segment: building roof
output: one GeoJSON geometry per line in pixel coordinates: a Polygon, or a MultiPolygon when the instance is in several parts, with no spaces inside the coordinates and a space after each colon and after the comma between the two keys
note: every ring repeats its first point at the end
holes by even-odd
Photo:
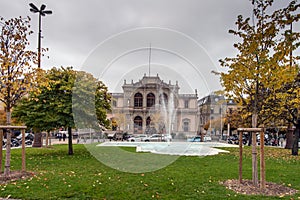
{"type": "Polygon", "coordinates": [[[154,86],[158,85],[163,88],[168,88],[172,89],[179,90],[178,82],[176,80],[176,84],[171,84],[171,81],[168,82],[170,83],[166,83],[162,80],[160,78],[157,73],[157,76],[146,76],[146,74],[144,74],[143,78],[136,82],[131,81],[131,83],[127,83],[126,80],[124,80],[123,89],[127,87],[136,87],[136,88],[148,86],[154,86]]]}

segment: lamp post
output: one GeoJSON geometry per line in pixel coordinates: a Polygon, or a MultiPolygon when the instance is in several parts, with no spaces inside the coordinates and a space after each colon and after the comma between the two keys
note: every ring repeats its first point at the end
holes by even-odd
{"type": "Polygon", "coordinates": [[[223,108],[223,104],[221,101],[220,108],[220,126],[221,138],[223,141],[223,130],[222,117],[223,108]]]}
{"type": "Polygon", "coordinates": [[[41,16],[46,16],[46,14],[52,14],[52,11],[50,10],[45,10],[46,6],[47,5],[42,4],[39,10],[33,3],[31,3],[29,4],[30,8],[30,11],[34,13],[39,13],[39,25],[38,42],[38,68],[40,68],[41,64],[41,16]]]}

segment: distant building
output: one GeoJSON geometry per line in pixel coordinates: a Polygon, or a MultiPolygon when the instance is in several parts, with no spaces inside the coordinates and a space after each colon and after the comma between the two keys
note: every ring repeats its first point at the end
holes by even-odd
{"type": "Polygon", "coordinates": [[[217,135],[221,135],[225,130],[224,129],[224,124],[227,113],[231,109],[236,109],[237,105],[236,104],[233,100],[229,99],[225,99],[225,97],[221,95],[218,95],[214,93],[210,95],[202,98],[198,100],[199,114],[199,130],[202,130],[207,129],[209,134],[217,135]]]}
{"type": "Polygon", "coordinates": [[[157,76],[148,76],[144,75],[140,81],[128,83],[125,80],[122,88],[124,93],[112,93],[112,112],[108,117],[112,120],[116,121],[120,129],[129,133],[138,134],[149,134],[156,133],[165,134],[170,133],[178,137],[195,135],[199,126],[197,116],[198,107],[197,102],[197,91],[193,94],[180,94],[179,91],[180,88],[177,81],[175,85],[170,82],[166,83],[157,76]]]}

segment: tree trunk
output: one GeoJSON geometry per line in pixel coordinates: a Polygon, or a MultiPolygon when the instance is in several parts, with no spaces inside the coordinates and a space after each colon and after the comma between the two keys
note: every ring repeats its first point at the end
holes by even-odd
{"type": "Polygon", "coordinates": [[[46,135],[46,139],[45,143],[46,149],[48,147],[49,133],[51,131],[47,131],[46,135]]]}
{"type": "Polygon", "coordinates": [[[254,133],[250,132],[249,135],[248,147],[249,146],[253,145],[252,144],[252,134],[254,133]]]}
{"type": "MultiPolygon", "coordinates": [[[[253,185],[256,187],[258,187],[258,177],[257,160],[256,142],[256,134],[255,132],[251,132],[252,144],[252,177],[253,185]]],[[[255,105],[254,112],[252,116],[252,127],[255,128],[257,127],[257,96],[258,92],[256,92],[255,101],[256,102],[255,105]]]]}
{"type": "Polygon", "coordinates": [[[68,127],[68,153],[69,155],[73,155],[73,151],[72,138],[72,128],[70,127],[68,127]]]}
{"type": "Polygon", "coordinates": [[[256,134],[254,131],[252,134],[252,176],[253,184],[256,188],[258,185],[258,173],[257,162],[257,158],[256,141],[256,134]]]}
{"type": "Polygon", "coordinates": [[[293,134],[294,130],[293,130],[292,126],[289,125],[288,128],[286,136],[286,142],[285,149],[292,149],[293,145],[293,134]]]}
{"type": "Polygon", "coordinates": [[[37,148],[42,147],[42,135],[39,129],[35,129],[34,134],[34,141],[32,147],[39,147],[37,148]]]}
{"type": "Polygon", "coordinates": [[[2,154],[3,148],[2,150],[3,146],[3,129],[0,129],[0,173],[2,173],[2,161],[3,157],[2,154]]]}
{"type": "Polygon", "coordinates": [[[25,129],[21,129],[22,139],[22,172],[25,172],[26,170],[26,159],[25,144],[25,129]]]}
{"type": "Polygon", "coordinates": [[[11,130],[9,129],[7,129],[6,136],[7,141],[6,144],[6,157],[5,164],[4,175],[5,177],[9,177],[10,175],[10,169],[11,153],[11,130]]]}
{"type": "MultiPolygon", "coordinates": [[[[4,175],[5,177],[9,177],[10,175],[10,169],[11,153],[11,131],[9,128],[6,133],[6,137],[7,141],[6,146],[6,155],[5,164],[4,175]]],[[[11,112],[9,106],[6,109],[6,115],[7,125],[11,125],[11,112]]]]}
{"type": "Polygon", "coordinates": [[[292,155],[296,155],[297,157],[298,153],[298,149],[299,147],[298,144],[299,138],[300,122],[300,118],[297,122],[296,127],[294,134],[294,140],[292,148],[292,155]]]}

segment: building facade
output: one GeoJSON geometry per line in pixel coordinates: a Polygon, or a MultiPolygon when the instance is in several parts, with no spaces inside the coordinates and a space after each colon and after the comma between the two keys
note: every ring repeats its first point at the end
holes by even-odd
{"type": "Polygon", "coordinates": [[[211,93],[213,94],[204,97],[198,100],[199,112],[199,122],[200,130],[205,132],[207,132],[203,130],[206,129],[208,134],[217,135],[226,135],[228,130],[225,126],[224,128],[224,123],[227,116],[227,113],[237,108],[237,105],[233,100],[229,99],[225,99],[225,97],[221,95],[218,95],[214,93],[211,93]]]}
{"type": "Polygon", "coordinates": [[[196,135],[199,126],[197,116],[198,107],[197,102],[197,91],[193,94],[180,94],[179,91],[180,88],[177,81],[175,85],[170,82],[166,83],[157,76],[148,76],[144,75],[140,81],[128,83],[125,80],[122,88],[124,93],[112,93],[112,112],[108,117],[111,119],[116,121],[120,130],[135,134],[151,134],[155,133],[164,134],[171,134],[175,137],[184,137],[196,135]]]}

